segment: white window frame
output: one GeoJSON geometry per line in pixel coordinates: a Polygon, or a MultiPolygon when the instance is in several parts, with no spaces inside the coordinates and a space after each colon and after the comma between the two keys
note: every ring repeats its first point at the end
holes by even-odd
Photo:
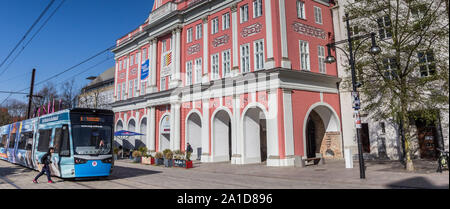
{"type": "Polygon", "coordinates": [[[134,96],[137,97],[139,96],[138,87],[139,89],[139,84],[138,79],[134,79],[134,96]]]}
{"type": "Polygon", "coordinates": [[[147,48],[144,48],[142,51],[142,57],[141,64],[144,63],[147,59],[147,55],[148,57],[147,53],[147,51],[148,53],[147,48]]]}
{"type": "Polygon", "coordinates": [[[318,48],[318,60],[319,68],[319,72],[322,73],[326,74],[326,70],[325,55],[325,47],[319,45],[318,48]]]}
{"type": "Polygon", "coordinates": [[[322,11],[322,9],[320,7],[314,6],[314,15],[315,23],[319,24],[323,24],[322,11]]]}
{"type": "Polygon", "coordinates": [[[167,51],[167,40],[163,40],[162,43],[162,50],[161,48],[162,52],[163,53],[167,51]]]}
{"type": "Polygon", "coordinates": [[[127,96],[126,91],[126,82],[127,84],[126,80],[122,85],[122,100],[126,100],[127,96]]]}
{"type": "Polygon", "coordinates": [[[222,76],[223,78],[231,76],[231,50],[227,49],[229,50],[222,51],[222,76]]]}
{"type": "Polygon", "coordinates": [[[215,34],[219,32],[219,18],[217,17],[213,19],[212,18],[211,25],[211,34],[215,34]]]}
{"type": "Polygon", "coordinates": [[[230,28],[230,15],[228,12],[222,15],[222,30],[225,30],[230,28]]]}
{"type": "Polygon", "coordinates": [[[241,6],[240,9],[240,23],[244,23],[249,21],[249,13],[248,4],[241,6]]]}
{"type": "Polygon", "coordinates": [[[129,80],[129,87],[128,85],[129,89],[127,90],[129,90],[128,94],[128,98],[132,98],[133,96],[133,84],[134,84],[133,80],[129,80]]]}
{"type": "Polygon", "coordinates": [[[240,46],[241,64],[242,73],[244,73],[251,72],[250,65],[250,44],[248,43],[240,46]]]}
{"type": "Polygon", "coordinates": [[[121,84],[122,83],[119,83],[117,89],[117,100],[121,100],[122,98],[121,97],[121,92],[122,94],[121,90],[122,91],[121,87],[122,89],[121,84]]]}
{"type": "Polygon", "coordinates": [[[212,55],[211,56],[211,78],[212,80],[219,79],[220,79],[220,75],[219,60],[219,54],[217,53],[212,55]]]}
{"type": "Polygon", "coordinates": [[[192,28],[188,28],[187,31],[187,43],[191,43],[193,40],[193,28],[191,27],[192,28]]]}
{"type": "Polygon", "coordinates": [[[186,86],[192,85],[193,83],[193,75],[192,77],[193,69],[193,63],[192,61],[188,61],[187,63],[186,61],[186,82],[185,80],[186,86]]]}
{"type": "Polygon", "coordinates": [[[198,24],[197,26],[196,24],[196,32],[195,30],[196,34],[196,40],[198,40],[202,38],[202,24],[198,24]]]}
{"type": "Polygon", "coordinates": [[[264,56],[264,39],[262,39],[254,41],[254,48],[253,46],[254,52],[254,69],[255,71],[259,70],[263,70],[264,68],[265,57],[264,56]],[[262,44],[262,51],[260,48],[262,44]]]}
{"type": "Polygon", "coordinates": [[[263,11],[262,0],[254,0],[253,3],[253,18],[257,18],[262,16],[263,15],[263,11]]]}
{"type": "Polygon", "coordinates": [[[195,60],[195,83],[201,83],[202,81],[203,70],[202,69],[202,58],[199,58],[195,60]]]}
{"type": "Polygon", "coordinates": [[[140,94],[142,95],[146,94],[146,81],[142,81],[141,79],[141,87],[140,94]]]}
{"type": "Polygon", "coordinates": [[[300,40],[299,42],[300,60],[300,68],[301,70],[305,70],[310,71],[310,56],[309,43],[306,41],[300,40]]]}
{"type": "Polygon", "coordinates": [[[297,3],[297,16],[298,18],[306,20],[306,13],[305,6],[305,2],[303,1],[298,0],[297,3]]]}

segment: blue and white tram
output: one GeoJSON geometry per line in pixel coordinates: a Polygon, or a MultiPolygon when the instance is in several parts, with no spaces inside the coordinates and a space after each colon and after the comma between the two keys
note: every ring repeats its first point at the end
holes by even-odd
{"type": "Polygon", "coordinates": [[[113,120],[114,115],[112,111],[108,110],[75,108],[64,110],[28,120],[23,121],[0,127],[0,135],[2,138],[2,147],[7,150],[6,155],[2,154],[5,151],[0,148],[0,159],[7,160],[12,163],[19,164],[34,169],[38,169],[38,163],[43,155],[47,152],[49,147],[54,147],[55,151],[51,157],[52,164],[50,166],[52,175],[63,178],[104,177],[109,176],[112,171],[113,165],[112,145],[113,139],[113,120]],[[6,140],[3,144],[4,136],[6,140]]]}

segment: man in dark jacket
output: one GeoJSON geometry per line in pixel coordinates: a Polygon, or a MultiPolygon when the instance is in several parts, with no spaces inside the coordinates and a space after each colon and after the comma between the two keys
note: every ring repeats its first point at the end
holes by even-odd
{"type": "Polygon", "coordinates": [[[38,183],[37,181],[39,177],[46,173],[48,181],[48,183],[55,183],[51,180],[51,176],[49,164],[51,164],[51,155],[54,151],[54,148],[50,147],[47,153],[44,154],[41,158],[41,164],[43,164],[43,167],[40,173],[34,178],[33,183],[38,183]]]}

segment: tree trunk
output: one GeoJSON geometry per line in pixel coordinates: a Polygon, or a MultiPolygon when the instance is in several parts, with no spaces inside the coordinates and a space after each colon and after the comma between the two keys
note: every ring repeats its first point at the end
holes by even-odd
{"type": "Polygon", "coordinates": [[[414,171],[414,167],[411,155],[411,151],[410,142],[411,138],[410,136],[409,121],[408,114],[407,103],[406,99],[408,95],[406,91],[407,91],[406,84],[402,78],[401,83],[401,89],[400,104],[401,106],[400,113],[402,121],[403,129],[403,135],[405,142],[406,166],[406,170],[409,171],[414,171]]]}

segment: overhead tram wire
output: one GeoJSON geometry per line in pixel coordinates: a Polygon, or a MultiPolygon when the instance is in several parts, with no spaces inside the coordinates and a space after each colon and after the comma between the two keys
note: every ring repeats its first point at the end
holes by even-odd
{"type": "MultiPolygon", "coordinates": [[[[107,52],[117,46],[114,44],[106,49],[92,56],[77,64],[63,71],[48,78],[35,84],[35,86],[39,85],[56,77],[77,67],[85,63],[106,52],[107,52]]],[[[11,96],[12,94],[10,93],[0,104],[0,106],[4,104],[11,96]]],[[[27,87],[27,88],[20,90],[17,92],[21,92],[29,89],[31,87],[27,87]]]]}
{"type": "MultiPolygon", "coordinates": [[[[13,53],[24,40],[34,27],[40,20],[48,10],[54,2],[56,0],[51,0],[51,1],[47,6],[41,13],[39,16],[28,30],[22,38],[16,45],[13,49],[4,60],[0,64],[0,68],[2,67],[13,53]]],[[[6,73],[6,70],[2,70],[4,71],[0,72],[0,77],[5,71],[6,73]]]]}
{"type": "Polygon", "coordinates": [[[55,14],[65,1],[66,0],[62,0],[60,4],[57,7],[49,16],[39,28],[28,41],[15,56],[12,60],[6,67],[3,71],[4,73],[18,57],[23,51],[30,43],[42,29],[53,16],[55,14]]]}

